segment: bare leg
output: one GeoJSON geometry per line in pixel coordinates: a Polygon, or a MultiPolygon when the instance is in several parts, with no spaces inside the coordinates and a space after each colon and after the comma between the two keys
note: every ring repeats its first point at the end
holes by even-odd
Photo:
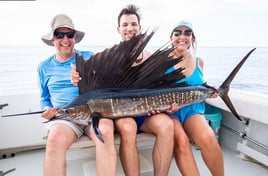
{"type": "Polygon", "coordinates": [[[221,150],[221,149],[215,137],[214,133],[207,123],[204,116],[202,115],[194,115],[185,122],[184,126],[185,130],[190,138],[200,147],[202,156],[206,164],[210,171],[213,176],[223,176],[224,174],[224,167],[223,156],[221,150]]]}
{"type": "Polygon", "coordinates": [[[55,124],[50,128],[46,146],[46,151],[44,165],[44,175],[47,176],[56,176],[54,175],[61,176],[65,176],[66,174],[66,151],[77,138],[77,137],[73,130],[69,127],[63,124],[55,124]]]}
{"type": "Polygon", "coordinates": [[[120,153],[120,157],[124,172],[126,176],[138,176],[139,174],[139,160],[138,153],[136,145],[137,129],[137,125],[134,119],[130,117],[131,118],[121,118],[116,120],[116,128],[120,135],[121,140],[120,145],[120,150],[119,148],[120,153]]]}
{"type": "Polygon", "coordinates": [[[194,158],[191,147],[189,141],[189,139],[184,130],[181,124],[178,120],[174,119],[173,118],[174,126],[174,151],[176,163],[180,171],[183,176],[200,176],[197,165],[194,158]]]}
{"type": "Polygon", "coordinates": [[[97,175],[101,176],[105,175],[114,176],[116,175],[116,166],[117,162],[116,157],[116,152],[114,144],[114,126],[113,121],[108,119],[101,119],[99,123],[99,127],[105,143],[102,143],[96,136],[94,132],[92,126],[90,129],[90,136],[96,146],[96,165],[97,175]]]}
{"type": "Polygon", "coordinates": [[[168,173],[172,157],[173,151],[174,126],[173,123],[172,119],[168,116],[164,114],[157,114],[147,118],[141,127],[141,130],[148,133],[152,133],[156,136],[156,140],[153,151],[154,174],[155,176],[159,176],[168,175],[168,173]]]}

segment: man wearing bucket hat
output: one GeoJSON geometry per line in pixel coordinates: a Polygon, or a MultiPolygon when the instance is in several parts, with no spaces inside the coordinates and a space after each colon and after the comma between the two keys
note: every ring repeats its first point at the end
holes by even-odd
{"type": "MultiPolygon", "coordinates": [[[[204,102],[200,102],[198,103],[192,104],[181,108],[173,114],[174,120],[175,137],[174,138],[174,149],[176,162],[183,175],[199,175],[199,171],[193,158],[188,138],[192,139],[198,147],[200,147],[202,156],[208,168],[213,176],[224,176],[224,169],[223,158],[221,150],[214,133],[207,123],[204,116],[205,108],[204,102]]],[[[190,86],[202,85],[204,83],[203,74],[203,61],[201,58],[194,56],[195,52],[196,37],[195,37],[192,24],[186,21],[181,21],[175,25],[171,32],[170,39],[175,49],[170,55],[171,58],[183,57],[182,61],[173,67],[170,68],[167,72],[171,72],[179,68],[184,68],[184,79],[178,81],[177,83],[185,83],[190,86]]],[[[216,93],[211,98],[217,97],[216,93]]]]}
{"type": "Polygon", "coordinates": [[[78,91],[78,87],[73,85],[70,79],[71,65],[75,63],[75,59],[77,55],[81,56],[85,59],[88,59],[94,54],[89,51],[81,51],[74,49],[75,43],[79,43],[83,38],[84,32],[80,31],[75,28],[71,18],[64,14],[59,14],[54,17],[51,22],[51,31],[42,37],[42,41],[48,45],[55,47],[56,53],[45,60],[38,65],[39,84],[41,96],[41,108],[45,110],[41,116],[50,121],[44,125],[49,131],[47,139],[46,150],[44,165],[44,176],[62,176],[66,175],[66,151],[81,135],[85,134],[91,137],[96,146],[96,164],[98,175],[116,175],[116,152],[114,144],[114,138],[113,133],[114,129],[112,120],[106,119],[101,119],[99,125],[105,140],[104,144],[98,140],[93,131],[94,130],[87,125],[79,124],[75,122],[57,119],[55,120],[49,120],[58,114],[56,113],[57,107],[60,107],[68,103],[79,95],[78,91]]]}

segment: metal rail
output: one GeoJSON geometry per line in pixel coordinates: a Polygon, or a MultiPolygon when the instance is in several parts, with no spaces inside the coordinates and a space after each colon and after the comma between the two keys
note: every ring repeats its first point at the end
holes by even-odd
{"type": "Polygon", "coordinates": [[[221,126],[229,130],[239,136],[243,139],[245,139],[256,145],[257,145],[264,149],[268,151],[268,146],[265,145],[257,141],[252,138],[248,137],[246,133],[245,132],[241,132],[237,131],[234,129],[233,129],[222,123],[221,126]]]}

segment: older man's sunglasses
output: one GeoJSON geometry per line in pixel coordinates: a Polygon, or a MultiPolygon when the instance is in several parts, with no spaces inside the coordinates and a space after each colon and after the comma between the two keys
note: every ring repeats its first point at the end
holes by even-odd
{"type": "Polygon", "coordinates": [[[74,37],[75,33],[75,31],[66,32],[62,32],[54,31],[54,37],[58,39],[60,39],[64,38],[65,34],[67,37],[68,38],[70,39],[74,37]]]}

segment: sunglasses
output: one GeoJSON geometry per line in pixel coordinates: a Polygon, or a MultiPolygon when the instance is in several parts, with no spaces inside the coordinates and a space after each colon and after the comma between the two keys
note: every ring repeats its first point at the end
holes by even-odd
{"type": "Polygon", "coordinates": [[[186,31],[179,30],[175,30],[173,33],[173,35],[177,37],[181,35],[187,36],[187,37],[191,36],[193,32],[191,31],[193,30],[184,30],[186,31]]]}
{"type": "Polygon", "coordinates": [[[55,31],[54,34],[55,38],[60,39],[64,38],[65,34],[67,37],[68,38],[70,39],[74,37],[75,33],[75,31],[65,32],[61,32],[55,31]]]}

